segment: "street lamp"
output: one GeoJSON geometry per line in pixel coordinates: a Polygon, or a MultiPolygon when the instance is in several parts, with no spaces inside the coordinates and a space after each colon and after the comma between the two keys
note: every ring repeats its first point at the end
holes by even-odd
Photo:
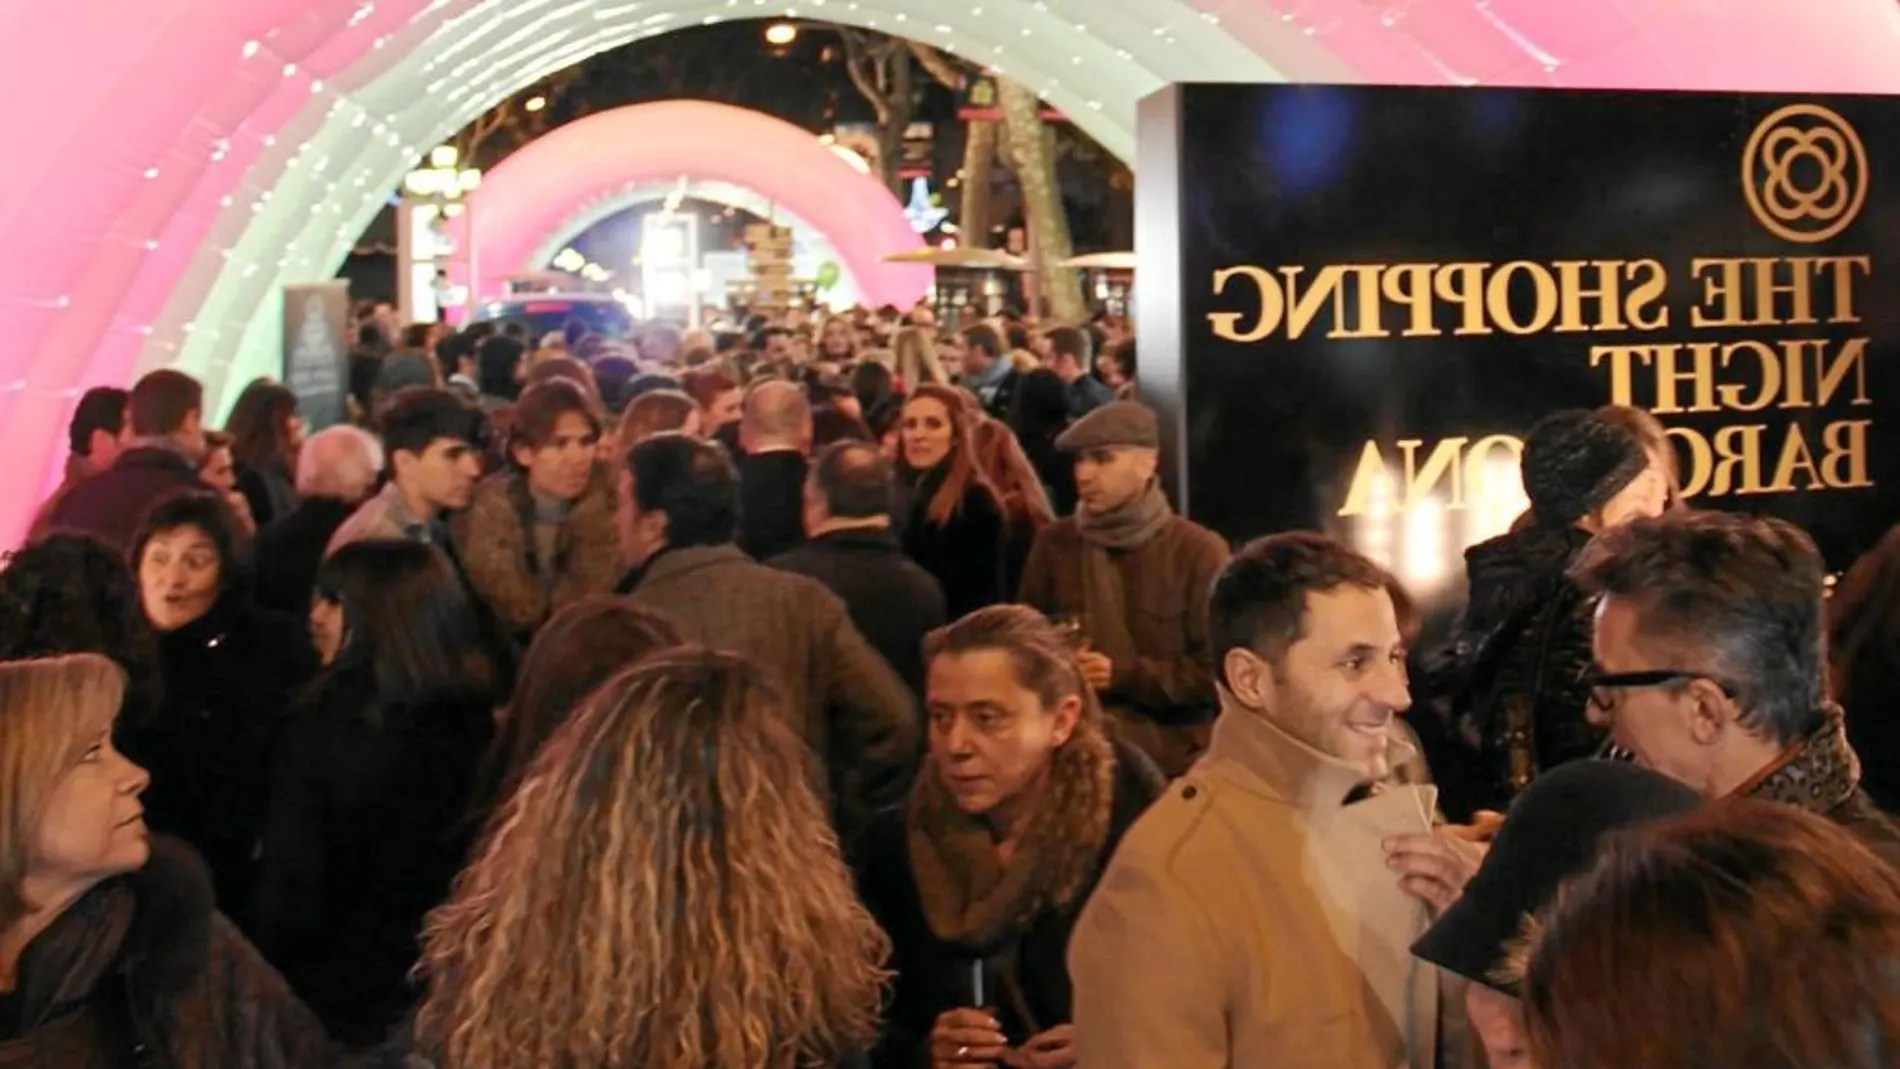
{"type": "Polygon", "coordinates": [[[459,154],[455,146],[445,145],[433,149],[430,154],[430,166],[410,171],[405,175],[403,185],[406,192],[418,199],[456,201],[479,189],[483,172],[475,168],[458,168],[459,154]]]}
{"type": "MultiPolygon", "coordinates": [[[[444,145],[431,149],[425,166],[409,171],[403,178],[398,230],[399,258],[399,294],[404,317],[417,320],[418,298],[425,292],[441,302],[472,303],[475,277],[474,220],[465,207],[465,199],[481,187],[482,173],[478,168],[464,167],[456,146],[444,145]],[[461,259],[467,285],[460,287],[446,284],[449,261],[461,259]],[[463,226],[459,248],[447,239],[446,220],[461,215],[463,226]]],[[[440,318],[444,309],[437,307],[434,318],[440,318]]]]}

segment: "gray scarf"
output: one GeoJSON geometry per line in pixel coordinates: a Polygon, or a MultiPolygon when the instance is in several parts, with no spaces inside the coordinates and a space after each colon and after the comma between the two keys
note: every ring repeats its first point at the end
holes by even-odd
{"type": "Polygon", "coordinates": [[[1128,623],[1125,585],[1111,552],[1133,550],[1159,536],[1174,518],[1171,508],[1157,481],[1151,481],[1143,496],[1115,510],[1098,515],[1079,509],[1076,514],[1077,527],[1085,543],[1082,564],[1083,605],[1092,646],[1116,665],[1118,675],[1135,660],[1139,652],[1128,623]]]}
{"type": "Polygon", "coordinates": [[[1098,515],[1079,508],[1075,515],[1079,532],[1090,545],[1113,550],[1127,550],[1143,545],[1161,532],[1173,516],[1171,508],[1157,481],[1151,481],[1146,492],[1139,498],[1112,511],[1098,515]]]}

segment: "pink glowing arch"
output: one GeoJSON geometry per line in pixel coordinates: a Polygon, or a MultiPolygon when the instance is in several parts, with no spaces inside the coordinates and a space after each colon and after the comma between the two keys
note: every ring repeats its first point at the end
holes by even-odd
{"type": "Polygon", "coordinates": [[[478,295],[500,293],[507,275],[538,265],[529,263],[532,252],[581,209],[634,185],[669,182],[681,177],[730,183],[760,194],[826,236],[857,285],[864,304],[907,307],[926,293],[932,281],[928,266],[883,263],[884,256],[916,249],[921,242],[896,198],[877,180],[852,168],[808,130],[762,113],[706,101],[681,100],[630,106],[599,113],[565,125],[511,155],[488,174],[468,207],[474,222],[478,295]]]}
{"type": "MultiPolygon", "coordinates": [[[[7,163],[0,173],[0,435],[11,473],[0,489],[0,549],[15,544],[63,449],[63,426],[78,392],[89,385],[126,382],[140,369],[174,363],[204,378],[216,399],[270,365],[277,327],[271,305],[281,283],[329,276],[380,200],[423,152],[507,92],[598,50],[732,15],[727,0],[22,0],[0,4],[0,84],[10,101],[7,163]],[[85,54],[87,77],[73,77],[72,55],[85,54]]],[[[931,0],[867,0],[825,7],[827,16],[887,30],[905,23],[936,43],[995,64],[1030,85],[1123,158],[1132,158],[1134,102],[1165,82],[1215,79],[1857,92],[1900,90],[1900,9],[1890,0],[1832,0],[1825,8],[1783,0],[1487,0],[1417,0],[1383,5],[1353,0],[994,0],[978,8],[931,0]]]]}

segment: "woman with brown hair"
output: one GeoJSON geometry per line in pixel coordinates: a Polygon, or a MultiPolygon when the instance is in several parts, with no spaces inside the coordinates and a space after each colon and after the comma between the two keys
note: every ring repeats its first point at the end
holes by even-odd
{"type": "Polygon", "coordinates": [[[489,478],[476,488],[469,508],[457,517],[454,528],[459,558],[472,585],[517,637],[529,636],[554,611],[587,595],[611,592],[620,572],[612,476],[596,460],[604,421],[592,397],[578,384],[563,377],[527,387],[516,406],[507,453],[514,471],[489,478]]]}
{"type": "Polygon", "coordinates": [[[1895,527],[1853,565],[1828,602],[1830,674],[1834,698],[1843,705],[1849,739],[1862,764],[1862,785],[1883,810],[1893,811],[1900,803],[1900,526],[1895,527]]]}
{"type": "Polygon", "coordinates": [[[299,501],[294,482],[298,457],[305,435],[305,422],[298,412],[298,398],[289,389],[275,382],[260,379],[247,386],[236,402],[224,429],[231,437],[231,451],[236,469],[237,489],[242,493],[259,528],[293,511],[299,501]]]}
{"type": "Polygon", "coordinates": [[[481,799],[474,808],[481,819],[512,792],[542,748],[588,694],[622,669],[652,652],[681,644],[683,640],[676,624],[667,615],[623,597],[591,596],[556,613],[538,633],[523,662],[512,698],[501,716],[500,727],[485,764],[481,799]]]}
{"type": "Polygon", "coordinates": [[[126,675],[110,661],[94,653],[0,663],[0,877],[0,1065],[92,1069],[96,1067],[164,1065],[176,1069],[217,1069],[228,1066],[286,1069],[329,1063],[323,1030],[275,972],[216,909],[214,892],[202,862],[184,844],[147,834],[140,797],[150,776],[113,747],[113,721],[125,697],[126,675]]]}
{"type": "Polygon", "coordinates": [[[1541,1069],[1701,1069],[1889,1069],[1900,1041],[1900,875],[1828,819],[1779,803],[1730,800],[1610,841],[1590,873],[1566,885],[1532,930],[1521,986],[1534,1064],[1541,1069]]]}
{"type": "Polygon", "coordinates": [[[1005,591],[1012,596],[1020,590],[1025,562],[1037,534],[1056,519],[1043,483],[1011,429],[1001,421],[983,417],[977,419],[972,429],[978,465],[997,492],[1008,527],[1004,568],[1005,591]]]}
{"type": "Polygon", "coordinates": [[[624,457],[625,453],[640,442],[661,433],[677,432],[692,437],[700,437],[703,426],[700,408],[692,397],[680,390],[660,389],[641,394],[628,404],[617,428],[618,455],[624,457]]]}
{"type": "Polygon", "coordinates": [[[524,782],[492,819],[483,846],[425,927],[422,974],[430,988],[414,1023],[410,1063],[464,1069],[522,1066],[623,1067],[630,1069],[799,1069],[832,1064],[868,1046],[875,1036],[888,942],[854,896],[851,881],[806,767],[809,758],[779,695],[762,670],[736,655],[683,647],[648,658],[595,691],[535,759],[524,782]]]}
{"type": "Polygon", "coordinates": [[[224,502],[202,491],[163,499],[150,511],[133,541],[130,558],[146,617],[157,637],[162,673],[162,701],[154,713],[124,716],[116,738],[129,757],[153,772],[155,783],[143,799],[150,824],[159,832],[183,839],[203,856],[213,876],[221,908],[249,930],[258,838],[269,796],[271,762],[295,691],[316,673],[317,664],[302,620],[256,608],[244,578],[238,537],[224,502]]]}
{"type": "Polygon", "coordinates": [[[1122,835],[1163,789],[1162,775],[1144,755],[1113,740],[1093,689],[1085,683],[1072,648],[1046,618],[1023,605],[1002,605],[980,610],[927,636],[928,755],[903,813],[874,824],[864,840],[862,888],[866,903],[893,939],[897,974],[886,1033],[873,1061],[880,1067],[987,1065],[1072,1066],[1071,989],[1065,954],[1074,923],[1122,835]]]}
{"type": "Polygon", "coordinates": [[[1007,527],[1001,502],[977,460],[970,411],[954,388],[940,385],[917,386],[904,405],[900,425],[898,471],[911,499],[902,539],[907,553],[937,579],[945,592],[951,618],[1011,599],[1005,581],[1007,527]]]}

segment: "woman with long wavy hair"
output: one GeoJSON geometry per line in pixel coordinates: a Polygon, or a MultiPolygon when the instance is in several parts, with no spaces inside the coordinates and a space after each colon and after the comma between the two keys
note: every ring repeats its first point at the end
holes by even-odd
{"type": "Polygon", "coordinates": [[[977,459],[973,427],[977,417],[956,389],[938,384],[917,387],[904,404],[899,431],[899,474],[909,493],[910,505],[903,537],[905,552],[937,578],[945,591],[951,618],[1011,599],[1005,578],[1007,524],[1000,498],[977,459]]]}
{"type": "Polygon", "coordinates": [[[874,1040],[888,942],[860,904],[806,766],[809,752],[793,731],[782,700],[761,669],[739,656],[693,647],[658,654],[617,675],[591,696],[540,753],[523,783],[492,820],[483,846],[426,926],[421,971],[430,988],[414,1023],[410,1064],[462,1069],[538,1066],[596,1069],[804,1069],[850,1058],[874,1040]]]}

